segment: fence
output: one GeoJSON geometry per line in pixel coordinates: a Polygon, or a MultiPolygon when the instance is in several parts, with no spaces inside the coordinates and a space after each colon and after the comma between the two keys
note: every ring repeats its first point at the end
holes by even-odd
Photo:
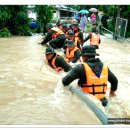
{"type": "Polygon", "coordinates": [[[113,32],[101,26],[102,29],[106,32],[110,34],[113,39],[123,42],[128,39],[125,39],[125,37],[127,26],[128,20],[126,19],[121,18],[117,17],[116,20],[115,28],[115,32],[113,32]]]}
{"type": "Polygon", "coordinates": [[[116,20],[115,31],[115,35],[114,39],[118,39],[116,38],[120,39],[123,39],[124,41],[125,37],[126,31],[128,20],[126,19],[121,18],[117,17],[116,20]]]}

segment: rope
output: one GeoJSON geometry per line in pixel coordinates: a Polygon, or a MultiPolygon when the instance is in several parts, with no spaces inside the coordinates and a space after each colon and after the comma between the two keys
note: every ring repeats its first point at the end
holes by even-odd
{"type": "Polygon", "coordinates": [[[96,106],[84,93],[80,90],[76,88],[73,88],[73,87],[69,85],[69,90],[73,92],[74,93],[84,101],[91,109],[102,123],[103,125],[107,125],[108,123],[108,119],[106,115],[101,111],[101,109],[96,106]]]}

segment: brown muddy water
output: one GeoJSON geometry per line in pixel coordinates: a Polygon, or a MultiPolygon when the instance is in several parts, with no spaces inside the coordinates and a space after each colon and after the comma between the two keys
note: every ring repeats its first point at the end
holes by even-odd
{"type": "MultiPolygon", "coordinates": [[[[0,125],[101,125],[101,123],[95,115],[88,106],[75,95],[62,86],[61,82],[62,76],[53,70],[46,63],[44,53],[46,48],[38,44],[43,38],[39,35],[29,37],[17,36],[9,38],[0,38],[0,125]]],[[[108,90],[107,95],[109,102],[108,108],[103,108],[97,100],[96,102],[98,105],[104,112],[108,117],[130,118],[130,78],[130,44],[128,43],[123,44],[118,42],[111,39],[106,38],[102,36],[102,43],[98,52],[102,61],[109,66],[109,67],[117,77],[119,81],[118,88],[117,93],[116,91],[117,96],[109,99],[109,87],[108,90]]]]}

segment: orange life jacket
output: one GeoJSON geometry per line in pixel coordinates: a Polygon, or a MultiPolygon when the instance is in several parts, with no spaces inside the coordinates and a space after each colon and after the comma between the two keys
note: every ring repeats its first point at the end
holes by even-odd
{"type": "Polygon", "coordinates": [[[62,26],[57,27],[61,30],[62,30],[62,26]]]}
{"type": "Polygon", "coordinates": [[[69,32],[72,32],[72,30],[69,30],[64,34],[68,35],[69,32]]]}
{"type": "Polygon", "coordinates": [[[66,39],[70,38],[69,37],[68,33],[73,31],[69,30],[64,34],[66,35],[66,39]]]}
{"type": "Polygon", "coordinates": [[[57,67],[55,64],[55,63],[57,56],[60,56],[56,54],[56,55],[51,62],[51,64],[55,70],[59,72],[60,71],[64,69],[61,67],[57,67]]]}
{"type": "Polygon", "coordinates": [[[95,33],[91,33],[91,35],[92,35],[90,39],[90,43],[91,45],[95,45],[99,46],[100,35],[95,33]]]}
{"type": "Polygon", "coordinates": [[[60,29],[56,27],[54,27],[50,29],[56,32],[52,35],[52,37],[53,39],[60,35],[64,34],[64,32],[60,29]]]}
{"type": "Polygon", "coordinates": [[[82,63],[85,69],[86,75],[86,79],[87,83],[85,84],[79,84],[80,87],[81,85],[83,92],[84,92],[92,94],[96,96],[96,98],[100,99],[99,100],[105,97],[105,94],[107,89],[108,73],[108,67],[104,65],[102,71],[101,76],[100,74],[100,78],[98,78],[89,66],[88,64],[84,63],[82,63]]]}
{"type": "Polygon", "coordinates": [[[80,38],[78,37],[78,33],[79,33],[78,31],[75,35],[75,42],[74,43],[77,47],[77,43],[80,42],[80,38]]]}
{"type": "Polygon", "coordinates": [[[73,58],[74,60],[74,55],[75,51],[79,50],[79,48],[78,47],[74,47],[74,49],[70,51],[69,50],[67,46],[66,51],[66,58],[68,62],[72,60],[73,58]],[[69,54],[69,52],[70,52],[70,53],[69,54]]]}

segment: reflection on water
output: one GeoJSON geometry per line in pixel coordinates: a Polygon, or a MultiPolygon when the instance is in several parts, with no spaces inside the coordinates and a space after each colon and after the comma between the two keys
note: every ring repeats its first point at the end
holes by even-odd
{"type": "MultiPolygon", "coordinates": [[[[61,81],[61,75],[56,72],[49,67],[45,62],[44,52],[46,48],[38,44],[42,37],[38,35],[30,37],[20,37],[4,38],[0,38],[0,101],[0,124],[5,125],[11,124],[12,125],[31,125],[29,124],[38,125],[80,125],[102,124],[99,120],[89,108],[86,104],[62,86],[61,81]]],[[[110,101],[109,106],[105,109],[101,107],[108,117],[130,117],[130,106],[129,102],[130,88],[129,89],[130,83],[128,79],[130,76],[129,69],[130,71],[130,55],[129,51],[130,49],[130,45],[128,44],[125,45],[119,44],[115,41],[106,39],[102,37],[102,43],[98,52],[102,61],[107,64],[112,71],[117,75],[119,82],[119,86],[117,92],[117,96],[111,99],[107,99],[110,101]]]]}

